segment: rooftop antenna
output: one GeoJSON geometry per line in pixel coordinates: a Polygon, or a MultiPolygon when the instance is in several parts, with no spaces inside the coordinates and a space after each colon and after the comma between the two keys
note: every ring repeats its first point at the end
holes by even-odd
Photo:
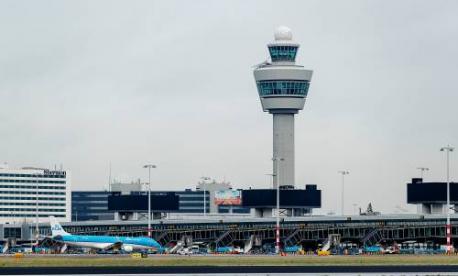
{"type": "Polygon", "coordinates": [[[418,168],[416,169],[421,171],[421,175],[422,181],[424,177],[424,173],[430,170],[429,169],[428,167],[416,167],[418,168]]]}
{"type": "Polygon", "coordinates": [[[108,191],[111,192],[112,178],[112,170],[111,161],[109,164],[109,174],[108,187],[108,191]]]}
{"type": "Polygon", "coordinates": [[[266,59],[266,60],[262,62],[252,66],[252,68],[257,68],[262,67],[266,65],[270,65],[271,63],[269,62],[269,58],[266,59]]]}

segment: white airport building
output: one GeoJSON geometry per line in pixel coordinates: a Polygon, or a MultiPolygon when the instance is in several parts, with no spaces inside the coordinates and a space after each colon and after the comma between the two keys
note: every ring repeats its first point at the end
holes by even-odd
{"type": "Polygon", "coordinates": [[[56,216],[60,221],[65,222],[71,221],[71,176],[69,171],[61,170],[51,170],[39,168],[27,167],[19,169],[10,169],[6,166],[0,168],[0,224],[11,223],[36,222],[38,217],[38,222],[49,222],[48,216],[56,216]]]}

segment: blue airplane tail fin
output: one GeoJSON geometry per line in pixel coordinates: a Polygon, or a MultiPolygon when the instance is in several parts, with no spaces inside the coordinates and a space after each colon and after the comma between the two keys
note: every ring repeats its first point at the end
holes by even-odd
{"type": "Polygon", "coordinates": [[[71,235],[65,231],[57,220],[54,216],[50,216],[49,219],[50,219],[50,223],[52,234],[53,237],[58,236],[66,236],[71,235]]]}

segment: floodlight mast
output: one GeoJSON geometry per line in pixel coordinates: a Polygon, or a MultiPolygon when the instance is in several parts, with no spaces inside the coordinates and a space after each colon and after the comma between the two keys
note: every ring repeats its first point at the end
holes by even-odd
{"type": "MultiPolygon", "coordinates": [[[[275,248],[276,254],[280,254],[280,185],[276,185],[276,233],[276,239],[275,248]]],[[[280,163],[280,162],[284,161],[284,158],[274,157],[273,160],[278,167],[280,163]]],[[[278,173],[280,172],[277,167],[277,171],[278,173]]]]}
{"type": "Polygon", "coordinates": [[[147,191],[148,197],[148,227],[147,231],[148,233],[148,237],[152,238],[151,227],[151,170],[152,168],[156,168],[156,165],[151,164],[147,164],[142,167],[148,169],[148,193],[147,191]]]}
{"type": "Polygon", "coordinates": [[[451,252],[451,234],[450,213],[450,183],[449,174],[450,168],[449,164],[450,158],[449,159],[450,152],[454,151],[454,148],[449,145],[446,146],[441,148],[440,151],[445,151],[446,153],[446,168],[447,188],[447,193],[446,212],[447,216],[446,227],[446,231],[447,249],[447,253],[450,254],[451,252]]]}
{"type": "Polygon", "coordinates": [[[417,167],[417,170],[420,170],[420,175],[423,182],[424,175],[424,172],[429,171],[429,168],[427,167],[417,167]]]}
{"type": "Polygon", "coordinates": [[[203,192],[203,216],[206,217],[207,215],[206,208],[207,210],[206,193],[206,182],[204,181],[211,180],[211,178],[209,177],[204,176],[200,178],[202,179],[203,192]]]}
{"type": "Polygon", "coordinates": [[[338,171],[339,174],[341,174],[341,215],[343,216],[345,212],[344,211],[344,197],[345,179],[345,175],[348,175],[349,173],[349,171],[343,170],[342,171],[338,171]]]}

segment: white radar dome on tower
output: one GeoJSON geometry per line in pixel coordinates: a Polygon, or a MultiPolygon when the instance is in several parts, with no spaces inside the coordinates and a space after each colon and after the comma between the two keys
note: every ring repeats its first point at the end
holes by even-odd
{"type": "Polygon", "coordinates": [[[291,29],[285,26],[279,26],[275,31],[274,36],[275,40],[292,40],[292,33],[291,29]]]}

